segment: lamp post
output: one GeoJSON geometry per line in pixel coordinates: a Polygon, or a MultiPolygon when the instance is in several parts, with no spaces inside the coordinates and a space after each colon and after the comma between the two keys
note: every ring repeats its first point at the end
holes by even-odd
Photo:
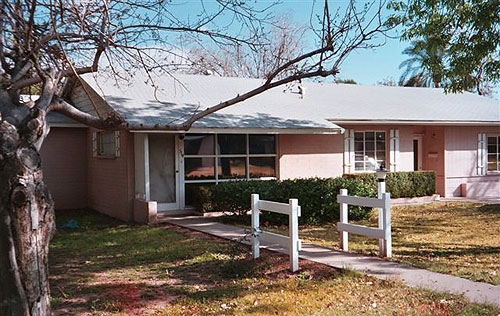
{"type": "MultiPolygon", "coordinates": [[[[383,162],[376,171],[378,182],[378,198],[381,199],[383,193],[386,193],[386,185],[385,178],[386,180],[387,170],[385,169],[385,165],[383,162]]],[[[384,222],[383,213],[384,213],[382,208],[378,208],[378,225],[379,229],[383,229],[384,222]]],[[[380,255],[383,256],[385,252],[383,239],[379,239],[379,243],[380,255]]]]}

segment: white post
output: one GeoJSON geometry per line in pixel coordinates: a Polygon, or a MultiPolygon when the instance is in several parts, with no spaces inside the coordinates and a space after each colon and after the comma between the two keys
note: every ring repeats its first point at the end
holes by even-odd
{"type": "MultiPolygon", "coordinates": [[[[378,199],[382,199],[384,193],[386,193],[386,184],[385,180],[387,173],[387,171],[381,167],[381,168],[377,170],[376,175],[377,173],[378,185],[378,199]]],[[[383,229],[384,223],[384,212],[382,208],[377,208],[378,212],[378,227],[379,229],[383,229]]],[[[384,247],[384,239],[379,239],[379,256],[383,256],[385,252],[384,247]]]]}
{"type": "MultiPolygon", "coordinates": [[[[344,203],[340,203],[340,222],[344,223],[348,223],[348,204],[344,203]]],[[[348,232],[344,231],[340,231],[340,247],[341,247],[343,251],[348,251],[348,232]]],[[[341,189],[340,191],[340,195],[345,196],[349,195],[347,189],[341,189]]]]}
{"type": "Polygon", "coordinates": [[[252,240],[252,251],[253,259],[259,258],[260,254],[260,244],[259,237],[257,234],[258,231],[260,231],[259,224],[259,195],[257,194],[252,194],[251,197],[251,205],[252,209],[251,214],[251,218],[252,240]]]}
{"type": "Polygon", "coordinates": [[[384,235],[385,236],[384,241],[384,251],[383,256],[386,257],[390,258],[392,255],[392,248],[391,225],[391,218],[390,197],[390,193],[383,193],[382,197],[384,201],[384,206],[383,210],[384,216],[384,221],[383,225],[384,235]]]}
{"type": "Polygon", "coordinates": [[[299,257],[298,248],[299,244],[298,233],[298,199],[290,199],[289,202],[290,211],[289,220],[289,226],[290,248],[290,269],[294,272],[298,270],[299,268],[298,255],[299,257]]]}

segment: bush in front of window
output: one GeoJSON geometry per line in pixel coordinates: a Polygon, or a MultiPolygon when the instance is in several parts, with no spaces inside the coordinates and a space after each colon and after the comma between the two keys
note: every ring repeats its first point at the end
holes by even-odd
{"type": "MultiPolygon", "coordinates": [[[[224,182],[216,185],[205,185],[197,187],[194,193],[194,205],[198,210],[206,212],[211,211],[222,211],[232,215],[244,215],[250,208],[250,195],[256,193],[260,195],[260,199],[286,203],[291,198],[298,198],[302,216],[298,219],[300,224],[315,224],[338,221],[339,217],[339,206],[336,201],[337,195],[342,188],[347,189],[350,195],[376,197],[376,191],[371,186],[360,181],[340,177],[324,179],[320,178],[298,179],[293,180],[239,181],[224,182]]],[[[349,206],[349,218],[354,219],[364,219],[370,216],[372,208],[349,206]]],[[[267,212],[263,212],[262,221],[268,221],[272,224],[288,224],[288,216],[267,212]]]]}
{"type": "MultiPolygon", "coordinates": [[[[435,182],[436,178],[436,175],[434,171],[410,171],[408,172],[391,172],[387,174],[386,181],[386,191],[391,194],[391,198],[414,197],[430,196],[434,194],[436,190],[435,182]]],[[[345,174],[343,178],[355,179],[369,185],[372,189],[377,190],[377,177],[375,173],[358,173],[356,174],[345,174]]]]}

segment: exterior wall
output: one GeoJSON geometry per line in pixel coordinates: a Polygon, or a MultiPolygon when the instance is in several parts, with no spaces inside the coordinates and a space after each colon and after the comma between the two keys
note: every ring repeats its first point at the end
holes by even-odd
{"type": "MultiPolygon", "coordinates": [[[[316,177],[338,177],[343,175],[343,169],[344,135],[279,135],[278,143],[279,147],[279,179],[286,179],[316,177]]],[[[414,131],[412,126],[394,126],[356,125],[349,126],[343,125],[346,129],[353,129],[359,131],[369,130],[386,132],[386,166],[389,167],[389,130],[397,127],[400,131],[400,150],[398,167],[398,171],[413,171],[413,135],[414,131]]]]}
{"type": "Polygon", "coordinates": [[[281,134],[278,138],[279,179],[286,179],[316,177],[337,177],[342,175],[343,171],[343,135],[301,135],[281,134]]]}
{"type": "Polygon", "coordinates": [[[425,126],[423,130],[422,157],[423,162],[422,163],[423,170],[432,170],[436,172],[436,192],[442,196],[446,196],[445,182],[445,150],[444,152],[445,140],[444,127],[440,126],[425,126]]]}
{"type": "Polygon", "coordinates": [[[466,197],[500,197],[500,173],[494,173],[490,172],[484,176],[478,176],[477,163],[478,133],[492,133],[496,135],[500,135],[500,126],[496,127],[491,126],[489,127],[445,127],[446,183],[446,196],[461,196],[461,185],[466,184],[466,197]]]}
{"type": "Polygon", "coordinates": [[[88,191],[89,207],[104,214],[127,221],[133,220],[134,177],[134,152],[133,135],[125,131],[120,131],[120,157],[112,158],[93,157],[92,146],[92,130],[89,130],[88,141],[88,162],[88,191]]]}
{"type": "Polygon", "coordinates": [[[55,209],[75,209],[87,207],[87,128],[52,127],[40,150],[44,179],[55,202],[55,209]]]}

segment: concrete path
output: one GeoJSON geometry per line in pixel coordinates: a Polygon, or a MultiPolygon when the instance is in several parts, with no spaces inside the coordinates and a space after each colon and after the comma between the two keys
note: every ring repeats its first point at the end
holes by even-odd
{"type": "MultiPolygon", "coordinates": [[[[487,303],[500,306],[500,286],[477,282],[449,275],[433,272],[404,265],[374,257],[337,251],[315,245],[303,243],[300,253],[300,258],[306,259],[338,268],[347,268],[363,272],[381,279],[399,280],[410,286],[424,288],[440,292],[465,295],[469,300],[479,303],[487,303]]],[[[249,244],[249,241],[241,239],[248,233],[245,229],[220,223],[200,216],[192,216],[190,217],[165,217],[162,221],[227,239],[249,244]]],[[[261,241],[261,247],[287,254],[287,250],[280,246],[271,244],[261,241]]]]}

